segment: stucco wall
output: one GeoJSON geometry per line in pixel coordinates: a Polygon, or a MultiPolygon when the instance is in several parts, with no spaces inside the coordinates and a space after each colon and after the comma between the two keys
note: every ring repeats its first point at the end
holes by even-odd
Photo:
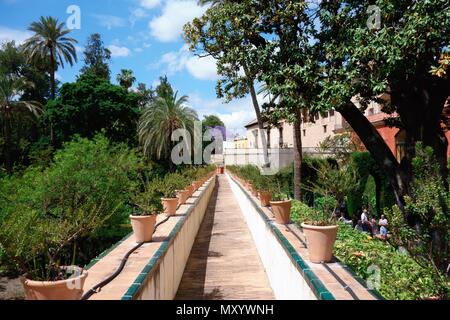
{"type": "Polygon", "coordinates": [[[169,236],[166,244],[161,251],[152,258],[155,262],[154,268],[150,270],[146,279],[141,285],[137,293],[133,296],[133,300],[171,300],[175,298],[188,259],[197,234],[204,217],[210,198],[216,183],[215,175],[204,188],[200,196],[192,207],[192,211],[188,213],[185,219],[180,221],[169,236]]]}
{"type": "Polygon", "coordinates": [[[279,240],[271,229],[270,225],[260,215],[245,194],[228,174],[227,176],[233,192],[237,199],[251,233],[272,288],[276,299],[287,300],[317,300],[316,296],[306,281],[292,261],[281,244],[279,240]]]}

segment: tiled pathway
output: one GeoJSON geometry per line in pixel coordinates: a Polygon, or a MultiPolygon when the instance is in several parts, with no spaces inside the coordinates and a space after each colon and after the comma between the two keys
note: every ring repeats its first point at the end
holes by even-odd
{"type": "Polygon", "coordinates": [[[265,300],[274,299],[274,296],[249,230],[228,182],[224,175],[219,175],[216,188],[212,196],[206,213],[190,255],[178,292],[176,299],[181,300],[237,300],[244,299],[265,300]]]}

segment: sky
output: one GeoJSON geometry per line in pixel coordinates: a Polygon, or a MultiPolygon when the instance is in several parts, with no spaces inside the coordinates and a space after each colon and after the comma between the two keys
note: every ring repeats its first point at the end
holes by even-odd
{"type": "Polygon", "coordinates": [[[210,114],[218,115],[224,122],[228,130],[237,134],[245,133],[244,125],[256,117],[249,97],[228,103],[216,98],[215,87],[217,76],[215,62],[212,58],[199,58],[190,53],[182,37],[182,28],[184,24],[203,14],[207,8],[196,5],[198,0],[0,0],[0,43],[13,40],[20,44],[32,34],[27,29],[32,22],[38,20],[40,16],[52,16],[69,25],[73,25],[73,6],[78,6],[80,14],[80,28],[72,31],[70,36],[78,40],[77,50],[78,62],[74,67],[67,66],[57,71],[57,78],[62,82],[74,82],[83,64],[83,50],[89,35],[93,33],[100,33],[105,44],[112,52],[111,70],[113,83],[121,69],[130,69],[134,71],[137,81],[155,87],[160,76],[166,75],[173,86],[181,94],[189,96],[189,105],[196,110],[201,118],[210,114]]]}

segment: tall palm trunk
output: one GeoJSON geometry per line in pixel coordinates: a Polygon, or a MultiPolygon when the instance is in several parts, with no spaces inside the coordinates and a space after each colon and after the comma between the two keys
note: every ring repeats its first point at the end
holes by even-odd
{"type": "Polygon", "coordinates": [[[254,87],[253,80],[249,80],[248,87],[249,85],[249,89],[256,115],[259,129],[261,134],[262,145],[263,149],[264,162],[263,166],[266,167],[270,166],[269,158],[268,154],[267,141],[266,135],[264,133],[264,125],[260,109],[259,104],[257,100],[257,95],[254,87]]]}
{"type": "Polygon", "coordinates": [[[296,120],[294,123],[294,151],[293,149],[294,155],[294,199],[301,201],[302,199],[302,192],[301,188],[302,184],[302,173],[301,175],[303,157],[302,152],[302,141],[301,132],[302,118],[301,109],[297,109],[296,120]]]}

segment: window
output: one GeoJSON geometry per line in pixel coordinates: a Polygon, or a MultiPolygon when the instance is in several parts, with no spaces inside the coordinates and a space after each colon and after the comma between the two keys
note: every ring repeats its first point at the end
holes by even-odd
{"type": "Polygon", "coordinates": [[[325,133],[327,133],[327,125],[325,125],[323,126],[324,132],[325,133]]]}
{"type": "Polygon", "coordinates": [[[320,117],[319,114],[315,114],[314,118],[315,118],[316,121],[319,120],[320,117]]]}
{"type": "Polygon", "coordinates": [[[335,115],[335,111],[334,110],[330,110],[332,111],[329,111],[329,117],[333,117],[335,115]]]}
{"type": "Polygon", "coordinates": [[[303,136],[306,137],[306,129],[303,129],[303,136]]]}

